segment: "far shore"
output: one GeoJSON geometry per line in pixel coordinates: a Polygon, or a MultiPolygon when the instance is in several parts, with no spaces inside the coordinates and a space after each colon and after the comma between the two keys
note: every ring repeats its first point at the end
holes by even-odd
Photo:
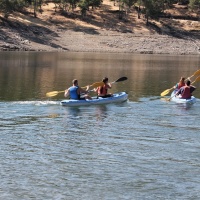
{"type": "MultiPolygon", "coordinates": [[[[179,22],[172,19],[162,19],[162,22],[167,26],[161,27],[162,23],[152,22],[151,26],[147,27],[144,19],[137,19],[136,15],[129,16],[129,20],[128,22],[117,20],[117,17],[109,12],[103,17],[97,17],[101,14],[101,10],[97,10],[98,14],[97,16],[92,10],[89,16],[94,16],[84,20],[77,18],[73,19],[54,13],[53,4],[48,4],[42,8],[45,11],[36,18],[29,16],[24,16],[20,13],[10,16],[8,21],[0,19],[0,51],[44,51],[48,52],[57,51],[82,52],[98,52],[148,54],[162,54],[185,55],[200,55],[200,26],[199,21],[191,21],[183,20],[179,22]],[[175,25],[181,26],[180,30],[175,25]]],[[[105,1],[113,10],[119,8],[112,5],[111,1],[105,1]]]]}

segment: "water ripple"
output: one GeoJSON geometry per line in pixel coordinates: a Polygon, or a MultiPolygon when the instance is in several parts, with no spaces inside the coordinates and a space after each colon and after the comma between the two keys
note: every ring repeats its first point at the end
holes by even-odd
{"type": "Polygon", "coordinates": [[[185,110],[181,110],[173,104],[166,104],[159,99],[153,100],[145,97],[138,102],[128,102],[123,104],[113,105],[69,108],[60,106],[58,102],[51,103],[25,102],[1,102],[0,124],[1,136],[0,144],[1,148],[0,158],[1,174],[0,192],[2,198],[6,200],[15,199],[114,199],[147,199],[151,200],[158,199],[198,199],[200,178],[199,172],[200,168],[199,142],[200,138],[199,131],[198,114],[200,110],[199,106],[185,110]]]}

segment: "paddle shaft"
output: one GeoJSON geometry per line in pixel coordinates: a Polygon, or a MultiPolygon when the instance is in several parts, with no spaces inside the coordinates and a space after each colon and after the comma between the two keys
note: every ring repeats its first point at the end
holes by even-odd
{"type": "Polygon", "coordinates": [[[196,75],[200,75],[200,69],[196,71],[192,76],[191,76],[187,78],[190,79],[194,76],[196,75]]]}

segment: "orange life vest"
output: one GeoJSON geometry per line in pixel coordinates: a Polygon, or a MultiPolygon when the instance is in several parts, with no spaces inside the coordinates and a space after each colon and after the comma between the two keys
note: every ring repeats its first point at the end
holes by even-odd
{"type": "Polygon", "coordinates": [[[107,89],[108,91],[107,87],[108,89],[107,85],[103,85],[105,86],[98,87],[97,92],[99,97],[100,96],[105,96],[107,93],[107,89]]]}

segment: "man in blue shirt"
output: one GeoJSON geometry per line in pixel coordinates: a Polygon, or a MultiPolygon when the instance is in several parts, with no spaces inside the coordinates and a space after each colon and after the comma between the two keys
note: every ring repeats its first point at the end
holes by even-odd
{"type": "Polygon", "coordinates": [[[80,87],[78,85],[78,80],[76,79],[75,78],[72,82],[73,85],[67,89],[65,91],[64,97],[65,95],[65,97],[70,96],[70,99],[80,100],[84,100],[87,99],[91,100],[92,98],[87,94],[90,86],[88,85],[86,89],[87,90],[84,90],[80,87]],[[86,94],[82,97],[81,98],[81,94],[86,94]]]}

